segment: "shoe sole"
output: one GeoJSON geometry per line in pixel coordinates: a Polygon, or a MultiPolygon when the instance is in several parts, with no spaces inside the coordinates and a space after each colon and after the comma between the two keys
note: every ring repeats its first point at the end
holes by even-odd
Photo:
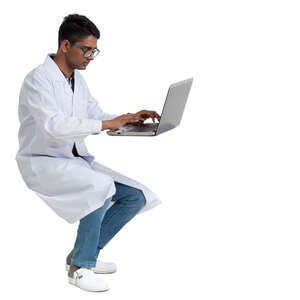
{"type": "Polygon", "coordinates": [[[74,279],[70,277],[68,277],[68,283],[77,287],[83,290],[90,292],[102,292],[107,291],[109,290],[109,286],[107,289],[101,290],[90,290],[82,288],[77,285],[76,284],[74,281],[74,279]]]}
{"type": "MultiPolygon", "coordinates": [[[[99,274],[111,274],[116,272],[117,271],[107,272],[96,272],[93,270],[94,273],[99,274]]],[[[68,273],[70,266],[67,264],[65,264],[65,268],[68,273]]]]}

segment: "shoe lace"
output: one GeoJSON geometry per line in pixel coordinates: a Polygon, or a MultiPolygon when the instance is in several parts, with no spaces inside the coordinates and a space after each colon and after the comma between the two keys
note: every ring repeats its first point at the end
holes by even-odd
{"type": "Polygon", "coordinates": [[[83,277],[83,275],[78,273],[76,270],[74,273],[75,275],[74,281],[75,280],[78,278],[79,279],[83,277]]]}

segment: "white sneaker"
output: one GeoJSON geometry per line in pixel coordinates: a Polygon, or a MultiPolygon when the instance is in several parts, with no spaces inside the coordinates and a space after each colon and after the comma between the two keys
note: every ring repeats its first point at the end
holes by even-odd
{"type": "MultiPolygon", "coordinates": [[[[117,271],[117,267],[115,263],[111,262],[104,262],[97,260],[96,265],[95,267],[91,268],[92,269],[94,273],[99,274],[108,274],[113,273],[117,271]]],[[[65,267],[67,272],[68,270],[69,272],[70,265],[66,263],[65,267]]]]}
{"type": "Polygon", "coordinates": [[[98,277],[97,276],[91,269],[85,268],[81,268],[73,272],[73,277],[68,277],[68,282],[84,290],[93,292],[104,291],[108,290],[109,288],[107,283],[103,280],[98,277]]]}

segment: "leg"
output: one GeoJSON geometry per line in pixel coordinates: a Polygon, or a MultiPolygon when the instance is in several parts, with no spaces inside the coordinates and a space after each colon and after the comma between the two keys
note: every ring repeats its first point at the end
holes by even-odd
{"type": "Polygon", "coordinates": [[[99,243],[97,248],[96,255],[98,255],[100,250],[116,235],[119,230],[135,216],[142,208],[146,203],[146,199],[142,191],[138,189],[132,187],[115,181],[116,191],[112,198],[115,203],[107,210],[103,219],[100,230],[99,243]]]}
{"type": "Polygon", "coordinates": [[[99,240],[99,234],[102,220],[109,204],[112,198],[107,198],[103,206],[95,210],[80,220],[79,227],[78,225],[77,235],[73,251],[71,262],[74,265],[81,267],[91,268],[95,267],[98,253],[97,252],[97,248],[99,240]]]}

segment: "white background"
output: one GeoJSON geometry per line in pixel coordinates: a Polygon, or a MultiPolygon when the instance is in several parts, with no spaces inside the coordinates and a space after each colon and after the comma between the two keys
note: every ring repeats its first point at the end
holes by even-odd
{"type": "Polygon", "coordinates": [[[9,1],[1,5],[1,124],[2,132],[1,155],[1,285],[0,294],[6,294],[5,299],[35,298],[39,297],[80,299],[90,297],[100,297],[104,299],[221,299],[299,299],[300,263],[299,220],[299,95],[300,64],[299,9],[297,1],[100,1],[9,1]],[[163,203],[155,208],[136,217],[122,229],[100,254],[104,261],[114,261],[119,268],[116,274],[98,275],[107,280],[111,290],[100,294],[89,293],[69,284],[64,267],[65,257],[72,248],[76,237],[77,223],[70,225],[55,214],[23,182],[14,157],[18,149],[18,94],[25,75],[36,66],[44,62],[46,55],[57,50],[58,29],[64,17],[72,12],[85,15],[97,25],[101,33],[98,45],[102,52],[83,72],[92,93],[105,112],[120,114],[146,109],[156,110],[160,114],[169,84],[193,76],[194,81],[180,127],[156,137],[110,137],[104,131],[98,136],[89,136],[86,140],[89,151],[95,155],[97,161],[139,181],[159,195],[163,203]]]}

